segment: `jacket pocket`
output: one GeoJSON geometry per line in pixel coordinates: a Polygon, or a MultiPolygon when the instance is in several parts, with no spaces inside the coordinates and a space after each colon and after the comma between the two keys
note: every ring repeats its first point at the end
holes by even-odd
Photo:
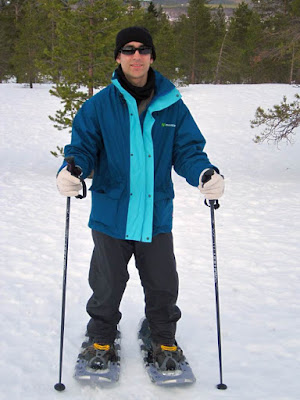
{"type": "Polygon", "coordinates": [[[107,226],[115,226],[117,222],[117,217],[119,209],[119,201],[123,193],[124,189],[124,185],[116,187],[105,189],[100,189],[92,191],[92,202],[91,219],[97,222],[99,222],[107,226]]]}
{"type": "Polygon", "coordinates": [[[173,204],[174,192],[172,186],[166,191],[161,191],[155,192],[154,201],[153,220],[153,224],[155,228],[160,227],[165,227],[165,229],[171,229],[172,225],[173,209],[173,204]]]}
{"type": "Polygon", "coordinates": [[[166,199],[173,199],[174,197],[174,190],[172,184],[165,189],[161,190],[155,190],[154,197],[154,201],[158,201],[166,199]]]}

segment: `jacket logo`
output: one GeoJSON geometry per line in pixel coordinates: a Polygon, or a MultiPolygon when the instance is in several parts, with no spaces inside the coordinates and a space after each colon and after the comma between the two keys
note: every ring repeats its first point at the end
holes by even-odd
{"type": "Polygon", "coordinates": [[[163,127],[176,127],[176,125],[175,124],[163,123],[160,125],[163,127]]]}

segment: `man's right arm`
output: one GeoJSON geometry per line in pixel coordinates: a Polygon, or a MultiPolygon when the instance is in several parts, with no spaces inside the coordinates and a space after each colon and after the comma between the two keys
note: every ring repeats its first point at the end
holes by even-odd
{"type": "MultiPolygon", "coordinates": [[[[65,157],[73,157],[76,167],[81,169],[81,178],[84,179],[89,176],[94,168],[95,161],[99,155],[102,147],[102,142],[101,133],[97,113],[95,108],[94,101],[88,100],[83,105],[76,115],[73,122],[71,143],[65,147],[64,152],[65,157]]],[[[77,196],[82,186],[79,178],[72,175],[67,168],[67,163],[65,160],[60,168],[57,177],[57,186],[60,193],[66,196],[77,196]]]]}

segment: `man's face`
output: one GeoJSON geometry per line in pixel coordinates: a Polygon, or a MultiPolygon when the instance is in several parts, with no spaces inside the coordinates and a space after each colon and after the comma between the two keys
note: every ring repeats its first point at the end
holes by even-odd
{"type": "MultiPolygon", "coordinates": [[[[127,80],[133,85],[141,87],[145,85],[147,81],[149,67],[153,63],[153,59],[151,54],[147,54],[143,55],[139,51],[135,51],[135,53],[131,55],[127,55],[125,54],[119,53],[116,60],[121,66],[127,80]]],[[[143,46],[143,44],[139,42],[132,41],[123,46],[124,48],[128,46],[132,46],[136,48],[143,46]]]]}

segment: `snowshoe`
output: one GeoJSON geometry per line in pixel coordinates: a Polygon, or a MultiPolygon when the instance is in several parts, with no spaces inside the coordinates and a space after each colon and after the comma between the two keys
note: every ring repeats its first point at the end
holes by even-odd
{"type": "Polygon", "coordinates": [[[138,335],[139,342],[145,368],[152,382],[157,385],[172,386],[190,384],[194,383],[196,379],[189,364],[186,359],[181,348],[175,342],[174,346],[168,346],[153,343],[151,339],[151,333],[147,319],[144,319],[141,324],[138,335]]]}
{"type": "Polygon", "coordinates": [[[82,347],[77,359],[74,377],[78,380],[88,380],[95,383],[114,382],[118,381],[120,372],[120,335],[119,331],[115,341],[112,345],[98,343],[96,339],[88,337],[86,341],[82,343],[82,347]]]}

